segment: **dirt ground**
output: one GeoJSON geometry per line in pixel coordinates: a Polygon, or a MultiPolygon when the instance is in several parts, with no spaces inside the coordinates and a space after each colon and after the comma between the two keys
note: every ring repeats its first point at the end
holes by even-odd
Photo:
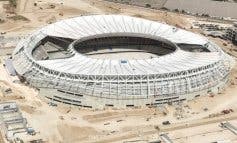
{"type": "Polygon", "coordinates": [[[16,10],[17,15],[25,16],[29,21],[17,20],[17,23],[13,20],[5,18],[5,22],[0,25],[0,31],[6,32],[6,36],[11,36],[17,34],[17,35],[24,34],[28,33],[47,24],[63,19],[73,17],[84,15],[99,14],[124,14],[139,17],[146,17],[147,19],[156,20],[174,25],[181,27],[187,26],[188,24],[184,18],[176,14],[172,14],[165,12],[158,11],[137,7],[127,6],[106,2],[99,0],[91,0],[87,1],[83,0],[41,0],[40,2],[36,0],[19,0],[17,9],[16,10]],[[34,6],[34,3],[37,3],[37,6],[34,6]],[[53,4],[53,8],[49,6],[53,4]]]}
{"type": "MultiPolygon", "coordinates": [[[[38,96],[37,90],[30,87],[19,82],[17,78],[9,75],[0,62],[0,101],[16,101],[20,107],[24,117],[26,118],[30,126],[36,130],[39,138],[41,138],[48,143],[64,143],[99,142],[103,143],[108,142],[138,141],[158,140],[160,132],[167,132],[170,137],[176,142],[191,143],[200,143],[199,139],[202,138],[201,142],[211,142],[217,140],[228,139],[236,143],[236,135],[227,130],[222,129],[218,126],[220,121],[224,116],[220,112],[225,109],[233,109],[234,112],[228,115],[232,123],[237,126],[237,83],[236,79],[237,75],[237,67],[236,65],[231,76],[231,81],[227,88],[220,94],[213,96],[208,95],[203,97],[199,97],[195,100],[186,102],[180,106],[166,106],[162,109],[147,108],[139,109],[125,109],[121,110],[109,109],[98,111],[65,106],[51,107],[38,96]],[[168,120],[172,123],[169,127],[165,126],[161,123],[168,120]],[[5,89],[12,88],[12,93],[6,93],[5,89]],[[177,114],[183,117],[178,120],[177,114]],[[182,107],[182,111],[177,110],[178,107],[182,107]],[[167,116],[161,111],[167,111],[167,116]],[[157,125],[161,130],[156,129],[157,125]],[[186,125],[193,124],[193,126],[186,125]]],[[[26,35],[35,30],[50,23],[63,19],[82,15],[97,14],[124,14],[163,22],[186,29],[190,28],[191,24],[188,19],[195,19],[197,18],[182,15],[137,7],[110,3],[99,0],[43,0],[39,1],[35,0],[19,0],[16,11],[17,15],[21,15],[27,18],[28,21],[8,19],[6,15],[2,15],[6,22],[0,24],[0,31],[6,31],[6,36],[26,35]],[[33,5],[37,2],[37,6],[33,5]]],[[[237,56],[233,46],[229,42],[227,46],[223,46],[224,41],[213,38],[209,38],[218,44],[223,47],[225,51],[230,53],[234,56],[237,56]]],[[[7,57],[2,56],[1,62],[7,57]]]]}

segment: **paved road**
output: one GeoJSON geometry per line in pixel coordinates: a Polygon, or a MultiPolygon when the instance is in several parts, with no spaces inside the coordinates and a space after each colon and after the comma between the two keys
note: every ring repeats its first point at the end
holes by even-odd
{"type": "Polygon", "coordinates": [[[164,6],[165,7],[169,9],[176,9],[188,11],[194,13],[198,13],[203,14],[201,13],[212,15],[210,16],[227,17],[231,17],[237,19],[237,3],[231,2],[221,2],[210,0],[168,0],[164,6]]]}

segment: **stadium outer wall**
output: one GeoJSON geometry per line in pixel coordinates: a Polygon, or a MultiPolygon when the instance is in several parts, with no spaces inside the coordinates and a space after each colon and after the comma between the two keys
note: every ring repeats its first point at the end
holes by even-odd
{"type": "MultiPolygon", "coordinates": [[[[218,85],[212,87],[205,90],[195,92],[187,94],[177,95],[169,97],[164,97],[166,96],[160,97],[161,96],[154,97],[150,97],[139,99],[118,99],[104,98],[86,95],[80,96],[82,97],[77,98],[77,100],[81,101],[80,105],[77,104],[76,106],[91,108],[96,109],[102,109],[108,107],[120,108],[135,107],[139,107],[158,106],[162,106],[165,104],[173,104],[173,105],[184,102],[184,101],[188,101],[200,96],[204,96],[212,94],[217,94],[224,90],[229,83],[229,74],[228,76],[221,81],[220,81],[218,85]]],[[[60,92],[57,89],[41,88],[40,89],[39,95],[45,98],[41,98],[49,102],[54,102],[58,104],[65,105],[65,104],[69,105],[73,105],[73,103],[66,101],[62,99],[54,98],[57,97],[68,97],[65,99],[69,99],[67,98],[73,95],[71,94],[60,92]]]]}

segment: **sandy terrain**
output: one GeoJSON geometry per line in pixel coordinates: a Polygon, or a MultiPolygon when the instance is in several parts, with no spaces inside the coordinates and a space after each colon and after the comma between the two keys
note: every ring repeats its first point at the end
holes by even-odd
{"type": "MultiPolygon", "coordinates": [[[[224,130],[218,126],[219,122],[225,118],[232,121],[237,127],[237,95],[237,86],[236,75],[237,67],[235,68],[231,77],[231,84],[220,94],[213,97],[208,95],[204,97],[200,97],[193,101],[185,102],[182,106],[182,111],[178,111],[176,108],[181,106],[167,106],[162,109],[147,108],[141,109],[126,109],[122,110],[108,109],[101,111],[97,111],[72,107],[72,108],[65,106],[51,107],[38,96],[36,90],[19,82],[18,78],[10,76],[0,62],[0,101],[7,101],[12,100],[16,101],[19,105],[24,117],[26,117],[30,126],[37,130],[37,135],[48,143],[64,143],[99,142],[103,143],[108,142],[117,142],[139,140],[149,140],[158,139],[161,132],[168,132],[170,137],[176,142],[191,143],[200,142],[199,138],[202,138],[201,142],[209,142],[224,139],[229,139],[234,143],[236,140],[236,136],[228,130],[224,130]],[[234,113],[230,113],[227,117],[221,114],[222,109],[234,109],[234,113]],[[170,120],[171,125],[167,126],[162,125],[162,121],[170,120]],[[3,90],[11,87],[12,93],[6,94],[3,90]],[[184,118],[177,119],[177,114],[184,118]],[[167,115],[163,114],[163,111],[166,111],[167,115]],[[204,111],[204,107],[209,110],[204,111]],[[158,126],[160,130],[154,128],[158,126]]],[[[47,24],[63,19],[82,15],[95,14],[125,14],[164,22],[187,29],[191,26],[189,19],[194,17],[186,16],[131,6],[110,3],[99,0],[41,0],[41,2],[30,0],[20,0],[17,9],[17,14],[26,17],[30,21],[25,21],[19,20],[15,21],[7,18],[5,23],[0,24],[0,31],[6,31],[6,36],[16,36],[29,34],[30,32],[47,24]],[[51,3],[56,7],[50,8],[51,3]],[[34,6],[34,2],[37,2],[37,6],[34,6]]],[[[230,44],[223,46],[223,40],[211,38],[233,56],[237,56],[237,52],[233,51],[234,47],[230,44]]],[[[2,62],[5,57],[0,57],[2,62]]]]}
{"type": "Polygon", "coordinates": [[[0,31],[4,31],[7,32],[6,36],[10,36],[28,33],[47,24],[63,19],[82,15],[99,14],[124,14],[139,17],[146,17],[147,19],[156,20],[174,25],[181,27],[181,25],[188,26],[188,24],[184,18],[176,14],[172,14],[165,12],[151,10],[139,7],[126,6],[112,3],[108,2],[104,3],[103,1],[99,0],[93,0],[87,1],[83,0],[77,1],[79,0],[71,0],[63,1],[61,5],[61,0],[42,0],[39,2],[36,0],[20,0],[17,9],[17,14],[25,17],[30,20],[28,21],[17,20],[17,22],[13,21],[15,20],[6,19],[5,23],[0,24],[0,31]],[[53,4],[56,8],[50,8],[49,5],[53,4]],[[38,2],[38,6],[34,6],[34,2],[38,2]]]}

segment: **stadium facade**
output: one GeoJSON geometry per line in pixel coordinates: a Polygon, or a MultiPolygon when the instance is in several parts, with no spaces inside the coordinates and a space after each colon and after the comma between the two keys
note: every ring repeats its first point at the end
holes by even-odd
{"type": "Polygon", "coordinates": [[[47,26],[34,32],[31,36],[21,41],[17,46],[13,54],[13,63],[18,75],[32,86],[39,90],[40,95],[53,102],[92,108],[103,108],[107,106],[121,108],[137,106],[160,105],[168,103],[174,103],[192,99],[198,96],[205,95],[209,93],[218,93],[224,88],[228,81],[229,77],[234,61],[230,56],[223,52],[221,48],[204,37],[166,24],[128,16],[118,15],[94,15],[92,16],[85,16],[63,20],[47,26]]]}

